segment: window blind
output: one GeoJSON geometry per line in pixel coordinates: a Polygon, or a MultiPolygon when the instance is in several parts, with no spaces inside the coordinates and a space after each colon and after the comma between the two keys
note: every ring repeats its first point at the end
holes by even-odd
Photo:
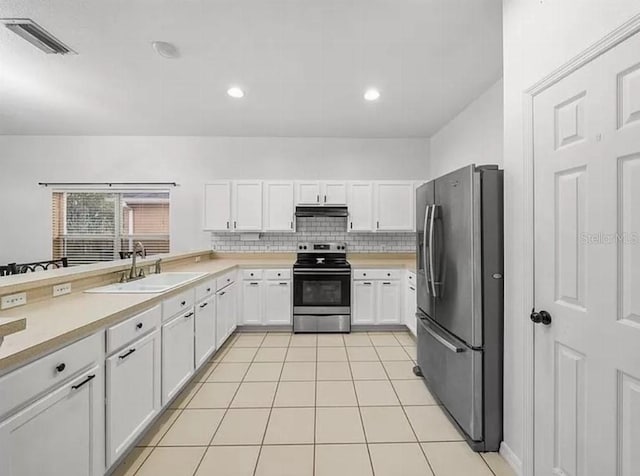
{"type": "Polygon", "coordinates": [[[167,253],[170,249],[170,197],[168,191],[101,191],[83,190],[81,191],[56,191],[52,193],[52,239],[53,259],[67,256],[70,266],[119,259],[121,251],[132,251],[135,243],[139,240],[144,245],[148,255],[167,253]]]}

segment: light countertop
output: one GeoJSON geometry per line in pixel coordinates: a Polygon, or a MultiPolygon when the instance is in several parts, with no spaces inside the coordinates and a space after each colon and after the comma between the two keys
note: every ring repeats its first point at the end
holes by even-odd
{"type": "MultiPolygon", "coordinates": [[[[295,259],[293,255],[276,255],[272,257],[261,255],[253,257],[245,254],[236,256],[224,255],[215,258],[173,267],[170,271],[203,272],[207,274],[197,280],[163,293],[151,294],[89,294],[81,292],[44,300],[0,312],[0,330],[4,320],[7,324],[7,334],[0,348],[0,373],[5,373],[28,362],[125,319],[189,287],[238,268],[287,268],[292,266],[295,259]],[[26,329],[16,332],[17,326],[25,325],[22,318],[26,318],[26,329]]],[[[415,270],[415,258],[410,255],[376,254],[361,255],[351,254],[348,258],[353,268],[384,268],[389,267],[415,270]]]]}

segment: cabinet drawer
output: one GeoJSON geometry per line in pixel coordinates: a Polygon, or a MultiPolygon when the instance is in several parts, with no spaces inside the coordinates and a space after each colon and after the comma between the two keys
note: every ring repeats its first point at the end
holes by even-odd
{"type": "Polygon", "coordinates": [[[196,295],[195,302],[199,302],[211,296],[215,293],[215,280],[209,280],[197,286],[195,291],[196,295]]]}
{"type": "Polygon", "coordinates": [[[159,327],[162,316],[160,304],[150,309],[107,329],[107,354],[109,354],[141,336],[159,327]]]}
{"type": "Polygon", "coordinates": [[[15,408],[27,403],[47,390],[63,382],[84,369],[95,363],[102,361],[104,349],[104,332],[99,332],[95,334],[43,357],[38,360],[0,378],[0,417],[8,413],[15,408]]]}
{"type": "Polygon", "coordinates": [[[266,269],[264,272],[265,279],[270,280],[276,280],[291,279],[291,269],[266,269]]]}
{"type": "Polygon", "coordinates": [[[216,279],[216,290],[219,290],[230,284],[234,282],[236,278],[236,273],[237,272],[233,271],[225,274],[221,276],[216,279]]]}
{"type": "Polygon", "coordinates": [[[261,269],[246,269],[242,271],[243,279],[246,280],[258,280],[262,279],[263,275],[263,270],[261,269]]]}
{"type": "Polygon", "coordinates": [[[353,280],[393,280],[400,279],[401,271],[397,269],[355,269],[353,272],[353,280]]]}
{"type": "Polygon", "coordinates": [[[162,319],[165,321],[179,313],[188,309],[194,305],[194,290],[191,289],[165,300],[162,305],[163,306],[162,313],[163,311],[162,319]]]}

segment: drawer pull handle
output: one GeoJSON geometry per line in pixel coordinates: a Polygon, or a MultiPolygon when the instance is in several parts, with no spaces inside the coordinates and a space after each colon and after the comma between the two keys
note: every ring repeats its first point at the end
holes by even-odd
{"type": "Polygon", "coordinates": [[[367,273],[363,273],[363,276],[367,276],[367,273]]]}
{"type": "Polygon", "coordinates": [[[281,273],[277,273],[277,276],[281,276],[281,273]]]}
{"type": "Polygon", "coordinates": [[[363,284],[369,286],[373,284],[370,282],[364,282],[363,284]]]}
{"type": "Polygon", "coordinates": [[[223,291],[219,293],[219,296],[222,296],[226,294],[227,293],[223,291]]]}
{"type": "Polygon", "coordinates": [[[391,276],[391,273],[387,273],[387,276],[391,276]]]}
{"type": "Polygon", "coordinates": [[[130,355],[136,351],[136,349],[134,348],[130,348],[129,351],[124,354],[119,356],[119,359],[124,359],[126,358],[130,355]]]}
{"type": "Polygon", "coordinates": [[[136,326],[137,329],[142,329],[143,327],[143,323],[138,323],[136,326]]]}
{"type": "Polygon", "coordinates": [[[230,280],[230,278],[227,278],[226,281],[229,282],[230,280]]]}
{"type": "Polygon", "coordinates": [[[383,282],[383,285],[391,285],[391,282],[383,282]]]}
{"type": "Polygon", "coordinates": [[[73,390],[76,390],[80,388],[95,378],[96,375],[94,373],[93,375],[89,375],[85,380],[78,384],[73,386],[72,387],[73,390]]]}
{"type": "Polygon", "coordinates": [[[66,364],[65,363],[61,363],[55,367],[57,372],[63,372],[65,370],[66,366],[66,364]]]}
{"type": "Polygon", "coordinates": [[[209,286],[207,289],[206,287],[206,292],[210,292],[211,290],[211,289],[209,286]]]}
{"type": "Polygon", "coordinates": [[[415,288],[410,286],[409,288],[411,291],[415,291],[415,288]]]}
{"type": "Polygon", "coordinates": [[[200,308],[205,308],[208,304],[208,302],[204,302],[206,303],[202,303],[200,306],[200,308]]]}
{"type": "Polygon", "coordinates": [[[185,318],[189,318],[193,316],[194,314],[194,312],[191,312],[189,313],[184,316],[185,318]]]}
{"type": "Polygon", "coordinates": [[[186,305],[186,301],[182,300],[184,301],[181,301],[181,306],[185,306],[186,305]]]}
{"type": "Polygon", "coordinates": [[[250,285],[252,286],[256,286],[260,283],[256,282],[250,282],[250,285]]]}
{"type": "Polygon", "coordinates": [[[284,285],[288,285],[288,283],[286,282],[279,282],[279,286],[280,284],[281,286],[284,285]]]}

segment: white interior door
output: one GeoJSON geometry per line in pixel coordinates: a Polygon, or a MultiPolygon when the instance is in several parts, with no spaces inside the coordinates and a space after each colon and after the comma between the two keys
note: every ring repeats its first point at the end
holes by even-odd
{"type": "Polygon", "coordinates": [[[534,101],[535,226],[535,309],[548,311],[552,319],[550,324],[537,323],[535,332],[535,475],[614,475],[627,476],[640,474],[640,314],[640,35],[636,35],[539,94],[534,101]]]}

